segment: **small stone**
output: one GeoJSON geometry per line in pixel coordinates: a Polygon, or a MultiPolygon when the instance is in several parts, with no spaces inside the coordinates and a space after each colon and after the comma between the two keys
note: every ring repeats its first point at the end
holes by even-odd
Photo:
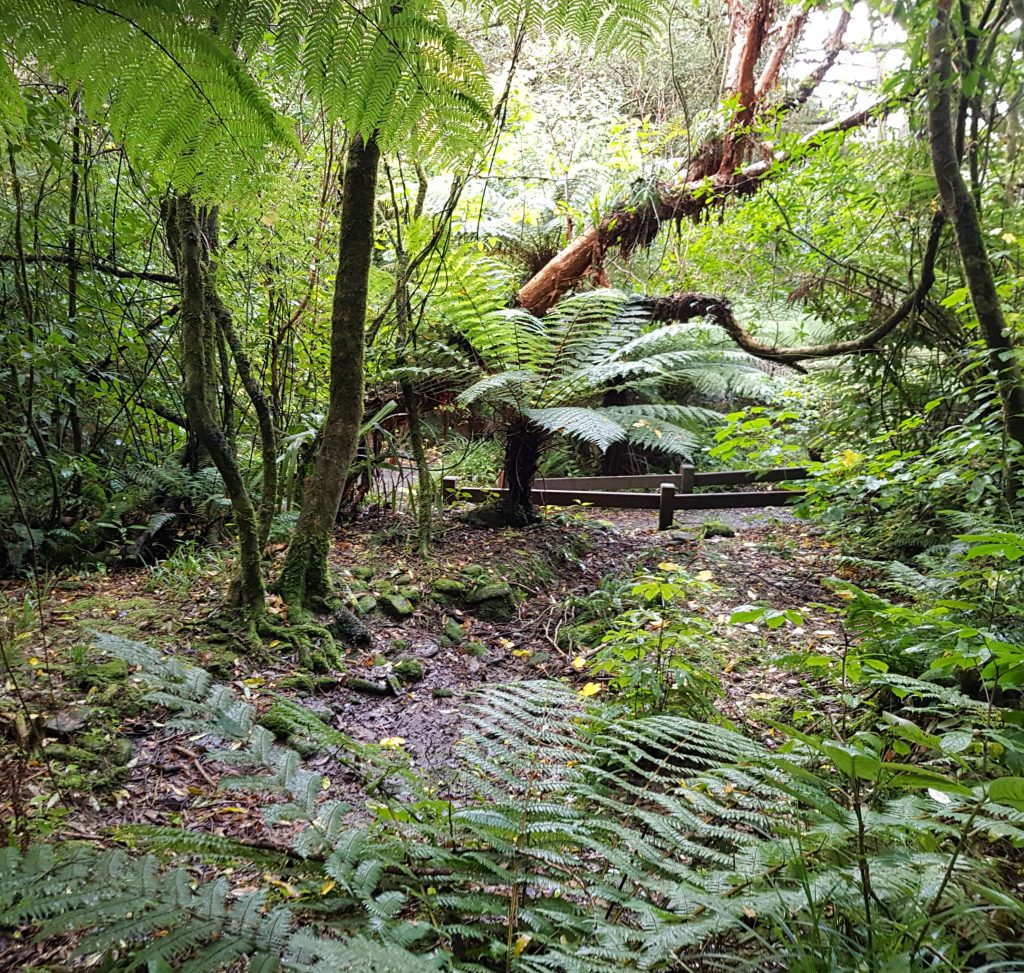
{"type": "Polygon", "coordinates": [[[464,631],[457,621],[451,617],[447,617],[444,624],[442,636],[447,643],[453,645],[459,645],[463,640],[465,635],[464,631]]]}
{"type": "Polygon", "coordinates": [[[422,663],[416,659],[406,658],[396,663],[392,670],[395,676],[401,681],[407,683],[419,681],[423,678],[424,673],[422,663]]]}
{"type": "Polygon", "coordinates": [[[76,733],[87,725],[93,713],[93,708],[89,706],[79,706],[73,705],[58,710],[47,717],[43,724],[46,730],[53,734],[63,736],[69,736],[76,733]]]}
{"type": "Polygon", "coordinates": [[[529,660],[532,665],[536,666],[540,666],[551,660],[551,653],[544,651],[538,651],[533,653],[532,653],[529,660]]]}
{"type": "Polygon", "coordinates": [[[467,584],[456,580],[442,578],[434,581],[431,585],[431,598],[434,602],[444,605],[452,605],[462,601],[468,592],[469,588],[467,584]]]}
{"type": "Polygon", "coordinates": [[[467,564],[461,569],[461,573],[465,576],[471,578],[478,578],[486,574],[486,570],[479,565],[473,564],[467,564]]]}
{"type": "Polygon", "coordinates": [[[356,604],[356,610],[359,614],[364,615],[368,614],[374,610],[377,606],[377,601],[372,595],[366,594],[359,598],[356,604]]]}
{"type": "Polygon", "coordinates": [[[735,537],[736,533],[735,529],[731,526],[723,521],[711,520],[703,523],[701,527],[704,538],[714,538],[716,537],[729,538],[735,537]]]}
{"type": "Polygon", "coordinates": [[[430,642],[425,642],[416,648],[417,655],[422,658],[429,659],[437,655],[439,651],[439,647],[436,643],[430,642]]]}
{"type": "Polygon", "coordinates": [[[515,614],[515,606],[511,588],[504,584],[493,584],[480,587],[472,591],[467,597],[467,602],[473,614],[480,618],[499,622],[512,620],[515,614]]]}
{"type": "Polygon", "coordinates": [[[436,699],[442,699],[451,698],[454,696],[454,692],[449,688],[439,687],[432,690],[432,697],[436,699]]]}
{"type": "Polygon", "coordinates": [[[408,572],[403,572],[392,579],[394,584],[398,586],[402,586],[409,585],[413,582],[414,578],[412,574],[408,572]]]}
{"type": "Polygon", "coordinates": [[[401,595],[392,593],[384,595],[379,599],[379,606],[386,614],[395,619],[403,619],[412,615],[414,610],[412,605],[408,599],[401,595]]]}

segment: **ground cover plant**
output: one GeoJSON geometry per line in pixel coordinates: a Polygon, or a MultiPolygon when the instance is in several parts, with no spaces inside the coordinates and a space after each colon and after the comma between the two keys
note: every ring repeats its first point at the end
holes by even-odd
{"type": "Polygon", "coordinates": [[[1016,2],[553,0],[13,2],[0,11],[0,969],[26,971],[486,971],[490,972],[1024,970],[1024,532],[1020,146],[1021,8],[1016,2]],[[668,479],[689,505],[669,523],[652,496],[668,479]],[[738,502],[692,471],[745,482],[738,502]],[[598,487],[548,485],[558,478],[597,477],[598,487]]]}

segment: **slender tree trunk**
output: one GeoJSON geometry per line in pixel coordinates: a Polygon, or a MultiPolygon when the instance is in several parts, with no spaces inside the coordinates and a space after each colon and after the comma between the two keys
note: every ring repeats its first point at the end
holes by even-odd
{"type": "Polygon", "coordinates": [[[269,401],[254,375],[247,355],[235,329],[231,315],[211,284],[207,291],[207,302],[230,349],[238,376],[254,408],[260,433],[262,466],[262,490],[259,511],[259,536],[261,551],[266,545],[274,515],[277,509],[277,448],[276,433],[269,401]]]}
{"type": "Polygon", "coordinates": [[[328,592],[327,553],[347,474],[356,453],[363,403],[363,370],[365,320],[374,235],[374,216],[379,150],[376,140],[353,136],[350,140],[343,179],[338,263],[332,312],[329,407],[314,468],[305,489],[301,513],[276,587],[289,606],[297,612],[312,606],[328,592]]]}
{"type": "Polygon", "coordinates": [[[180,274],[181,294],[180,326],[184,399],[189,424],[202,448],[207,451],[221,475],[233,512],[239,537],[240,566],[229,593],[228,604],[248,614],[252,621],[264,610],[265,592],[261,569],[262,548],[256,514],[249,496],[234,452],[225,431],[219,426],[211,399],[211,391],[218,380],[216,372],[216,320],[207,299],[213,283],[208,279],[209,268],[206,237],[200,227],[200,219],[193,201],[187,197],[172,197],[164,203],[164,217],[168,241],[180,274]]]}
{"type": "Polygon", "coordinates": [[[988,257],[978,210],[960,169],[951,118],[952,63],[949,26],[951,0],[938,0],[936,15],[928,31],[929,71],[929,125],[932,162],[944,208],[953,227],[966,282],[989,355],[990,366],[998,387],[1007,434],[1024,447],[1024,382],[1014,343],[997,291],[992,267],[988,257]]]}

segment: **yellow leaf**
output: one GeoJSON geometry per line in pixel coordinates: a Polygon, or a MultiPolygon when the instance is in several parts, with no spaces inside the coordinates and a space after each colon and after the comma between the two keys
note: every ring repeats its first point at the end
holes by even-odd
{"type": "Polygon", "coordinates": [[[532,940],[532,936],[528,934],[522,934],[517,937],[513,947],[513,954],[516,956],[520,956],[532,940]]]}
{"type": "Polygon", "coordinates": [[[863,455],[847,448],[840,455],[840,461],[842,465],[848,468],[855,466],[863,457],[863,455]]]}
{"type": "Polygon", "coordinates": [[[572,660],[571,665],[574,670],[578,672],[583,670],[586,664],[584,659],[581,655],[572,660]]]}
{"type": "Polygon", "coordinates": [[[513,650],[511,654],[515,657],[526,657],[532,654],[531,650],[523,649],[519,649],[517,650],[513,650]]]}
{"type": "Polygon", "coordinates": [[[601,692],[603,688],[601,684],[594,682],[587,682],[579,692],[579,694],[585,698],[592,697],[601,692]]]}
{"type": "Polygon", "coordinates": [[[275,639],[268,642],[268,648],[275,648],[281,644],[280,640],[275,639]]]}
{"type": "Polygon", "coordinates": [[[664,561],[658,564],[658,569],[662,571],[668,572],[679,571],[679,566],[677,563],[668,561],[664,561]]]}
{"type": "Polygon", "coordinates": [[[37,666],[40,664],[40,660],[36,657],[31,657],[28,661],[31,666],[37,666]]]}
{"type": "Polygon", "coordinates": [[[320,895],[323,896],[327,895],[336,885],[336,880],[330,879],[323,883],[320,889],[320,895]]]}
{"type": "Polygon", "coordinates": [[[696,576],[697,581],[708,581],[712,580],[714,576],[712,572],[708,570],[701,570],[696,576]]]}
{"type": "Polygon", "coordinates": [[[387,748],[400,748],[406,743],[405,739],[397,736],[380,739],[379,746],[387,748]]]}

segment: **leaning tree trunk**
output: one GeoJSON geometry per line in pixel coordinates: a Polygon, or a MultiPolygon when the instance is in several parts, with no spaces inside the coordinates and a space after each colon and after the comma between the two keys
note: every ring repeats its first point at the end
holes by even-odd
{"type": "Polygon", "coordinates": [[[376,185],[380,150],[374,138],[366,140],[357,135],[350,139],[343,176],[338,258],[331,323],[330,389],[328,411],[314,468],[304,492],[301,512],[277,585],[278,591],[295,614],[316,606],[328,593],[327,555],[331,533],[338,511],[346,478],[356,452],[363,405],[364,336],[369,277],[373,250],[376,185]]]}
{"type": "MultiPolygon", "coordinates": [[[[517,304],[536,316],[542,316],[571,289],[589,280],[601,280],[604,255],[617,246],[626,257],[636,248],[649,246],[662,227],[686,219],[698,220],[727,197],[754,193],[778,168],[784,157],[764,145],[764,159],[749,161],[755,156],[754,130],[758,119],[774,120],[805,105],[835,62],[851,17],[848,9],[840,10],[835,28],[824,45],[823,58],[788,97],[776,98],[781,67],[787,57],[791,56],[807,20],[808,7],[801,4],[790,8],[764,0],[726,0],[730,24],[722,95],[737,107],[726,123],[725,132],[696,147],[678,179],[657,185],[647,200],[622,204],[566,246],[524,284],[517,296],[517,304]],[[788,8],[787,19],[773,24],[775,16],[788,8]]],[[[892,105],[887,101],[821,127],[800,140],[805,151],[818,147],[826,133],[858,127],[892,105]]]]}
{"type": "Polygon", "coordinates": [[[929,127],[932,162],[944,208],[953,227],[966,282],[989,355],[990,367],[995,378],[1002,406],[1007,435],[1024,447],[1024,381],[1013,338],[1004,314],[986,248],[979,214],[971,193],[962,175],[952,127],[950,89],[953,77],[949,27],[951,0],[939,0],[936,15],[928,29],[929,73],[929,127]]]}
{"type": "Polygon", "coordinates": [[[211,399],[217,379],[215,361],[217,324],[207,296],[212,293],[206,244],[194,202],[186,195],[167,199],[163,208],[167,239],[180,275],[181,285],[180,332],[185,407],[190,427],[203,449],[207,451],[222,477],[238,529],[240,558],[239,571],[232,583],[228,599],[230,606],[244,612],[252,622],[265,610],[265,592],[261,568],[262,546],[258,521],[235,455],[225,431],[219,426],[211,399]]]}

